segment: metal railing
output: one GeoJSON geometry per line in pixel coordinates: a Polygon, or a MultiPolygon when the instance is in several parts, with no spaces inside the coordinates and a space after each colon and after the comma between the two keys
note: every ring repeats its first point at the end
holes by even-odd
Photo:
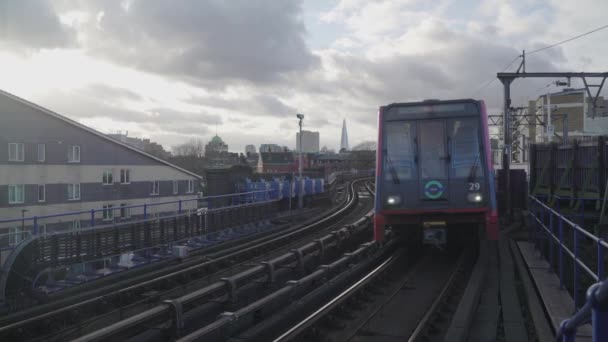
{"type": "MultiPolygon", "coordinates": [[[[179,214],[192,210],[198,210],[200,202],[207,203],[208,209],[211,209],[213,203],[218,200],[223,200],[228,204],[213,206],[214,209],[228,207],[237,206],[243,203],[259,202],[274,199],[278,196],[276,189],[266,189],[253,191],[204,197],[134,205],[76,211],[9,219],[0,219],[0,225],[8,227],[14,225],[17,229],[0,234],[0,249],[12,249],[30,237],[48,233],[39,229],[43,222],[54,224],[63,222],[68,223],[75,221],[89,222],[87,227],[79,227],[75,230],[100,227],[119,223],[124,223],[135,220],[146,220],[155,216],[179,214]],[[125,210],[130,210],[128,218],[121,218],[120,222],[115,221],[118,216],[113,214],[125,210]],[[109,221],[99,216],[112,217],[109,221]],[[52,222],[47,221],[52,218],[52,222]]],[[[61,232],[66,230],[59,230],[55,232],[61,232]]]]}
{"type": "Polygon", "coordinates": [[[545,257],[549,263],[549,271],[554,271],[556,266],[561,288],[565,289],[566,285],[566,270],[564,257],[568,257],[572,261],[571,279],[571,292],[574,303],[573,309],[576,313],[573,317],[562,322],[557,338],[558,341],[575,341],[577,327],[592,321],[593,329],[593,341],[608,341],[608,283],[600,282],[605,276],[605,254],[608,247],[608,243],[601,238],[589,232],[579,225],[573,222],[563,214],[546,205],[537,198],[530,194],[530,212],[534,225],[534,240],[535,246],[545,257]],[[581,307],[579,297],[579,291],[584,287],[580,275],[585,275],[596,283],[588,289],[586,303],[581,307]],[[584,248],[584,242],[594,250],[592,260],[585,261],[585,257],[582,252],[590,250],[584,248]],[[590,262],[595,260],[595,266],[590,262]],[[554,254],[557,247],[557,256],[554,254]]]}
{"type": "Polygon", "coordinates": [[[595,342],[608,341],[608,282],[604,281],[595,284],[590,287],[587,292],[587,302],[580,310],[569,319],[564,320],[561,324],[557,335],[556,340],[560,342],[573,342],[576,340],[577,328],[582,325],[591,322],[592,328],[592,340],[595,342]]]}
{"type": "Polygon", "coordinates": [[[574,310],[579,308],[578,294],[581,284],[581,274],[585,274],[595,282],[599,281],[605,277],[604,264],[605,266],[604,256],[608,247],[608,243],[567,218],[562,214],[551,208],[533,196],[529,196],[530,200],[530,214],[534,221],[534,241],[537,249],[543,252],[548,248],[548,255],[545,255],[552,270],[557,266],[558,274],[561,288],[565,288],[564,263],[565,255],[573,261],[572,277],[572,295],[574,302],[574,310]],[[593,266],[586,264],[581,255],[581,248],[584,241],[591,242],[595,249],[595,271],[592,270],[593,266]],[[554,247],[558,247],[557,265],[555,261],[554,247]]]}

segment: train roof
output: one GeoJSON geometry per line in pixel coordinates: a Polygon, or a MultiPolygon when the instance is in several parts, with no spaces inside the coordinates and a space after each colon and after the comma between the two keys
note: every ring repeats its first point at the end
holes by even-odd
{"type": "Polygon", "coordinates": [[[382,107],[403,106],[415,106],[419,105],[440,104],[463,103],[478,103],[483,100],[477,100],[469,98],[470,99],[460,99],[442,100],[432,99],[420,101],[412,102],[397,102],[382,106],[382,107]]]}

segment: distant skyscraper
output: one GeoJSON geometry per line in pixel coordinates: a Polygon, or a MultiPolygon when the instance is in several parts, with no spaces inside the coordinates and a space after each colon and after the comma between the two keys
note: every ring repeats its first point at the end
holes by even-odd
{"type": "Polygon", "coordinates": [[[282,147],[276,144],[261,144],[259,150],[260,153],[265,152],[277,153],[278,152],[283,152],[284,150],[282,147]]]}
{"type": "MultiPolygon", "coordinates": [[[[307,153],[318,153],[320,149],[319,148],[319,132],[315,132],[303,130],[302,133],[302,152],[307,153]]],[[[298,131],[296,134],[296,151],[300,151],[300,134],[298,131]]]]}
{"type": "Polygon", "coordinates": [[[349,150],[348,138],[346,124],[345,119],[344,118],[343,123],[341,137],[340,150],[349,150]]]}

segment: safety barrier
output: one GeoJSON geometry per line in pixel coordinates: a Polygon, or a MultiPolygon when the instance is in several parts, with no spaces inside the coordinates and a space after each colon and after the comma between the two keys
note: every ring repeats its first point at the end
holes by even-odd
{"type": "Polygon", "coordinates": [[[561,288],[565,288],[565,274],[564,257],[566,256],[573,261],[572,289],[571,293],[574,301],[575,310],[579,308],[579,291],[581,287],[581,272],[596,282],[604,278],[605,263],[604,256],[608,247],[608,243],[601,238],[596,236],[570,220],[563,215],[533,196],[529,196],[530,200],[530,211],[534,224],[534,240],[536,248],[543,252],[549,263],[551,272],[557,266],[557,269],[561,288]],[[591,262],[585,263],[581,254],[582,246],[585,241],[590,242],[595,248],[595,266],[590,266],[591,262]],[[555,260],[555,247],[558,247],[557,265],[555,260]],[[547,248],[549,253],[544,253],[547,248]],[[595,272],[591,269],[595,267],[595,272]]]}
{"type": "Polygon", "coordinates": [[[587,292],[587,302],[578,312],[569,319],[564,320],[561,325],[557,335],[557,341],[564,342],[574,342],[576,339],[577,328],[582,325],[591,322],[592,326],[592,338],[594,342],[608,341],[608,282],[603,281],[590,286],[587,292]]]}
{"type": "Polygon", "coordinates": [[[195,211],[202,207],[208,210],[236,206],[248,203],[254,203],[277,199],[279,194],[276,189],[265,189],[238,193],[203,197],[137,205],[113,207],[35,216],[0,220],[0,225],[8,227],[12,225],[19,226],[18,229],[10,230],[0,235],[0,249],[8,250],[16,248],[20,244],[32,237],[39,235],[47,235],[69,231],[79,231],[85,229],[106,227],[114,225],[183,214],[195,211]],[[220,199],[229,199],[228,205],[218,205],[220,199]],[[46,224],[60,226],[59,229],[46,229],[46,224]],[[76,227],[73,222],[79,222],[76,227]],[[45,230],[39,229],[44,225],[45,230]],[[68,223],[72,224],[69,230],[68,223]]]}
{"type": "Polygon", "coordinates": [[[573,317],[562,322],[557,338],[558,341],[575,341],[577,327],[591,321],[593,326],[593,341],[608,341],[608,283],[600,281],[605,278],[605,254],[608,247],[608,243],[601,238],[589,232],[560,213],[533,196],[529,195],[530,215],[534,223],[533,228],[535,246],[542,253],[549,263],[549,271],[554,271],[556,266],[561,288],[567,287],[565,274],[566,270],[564,257],[568,257],[572,262],[572,276],[571,292],[574,303],[574,310],[579,310],[573,317]],[[585,275],[597,283],[588,288],[586,303],[581,307],[579,297],[579,291],[584,287],[580,275],[585,275]],[[593,246],[595,257],[585,263],[585,256],[581,254],[585,250],[583,242],[593,246]],[[557,246],[557,265],[555,258],[555,250],[557,246]]]}

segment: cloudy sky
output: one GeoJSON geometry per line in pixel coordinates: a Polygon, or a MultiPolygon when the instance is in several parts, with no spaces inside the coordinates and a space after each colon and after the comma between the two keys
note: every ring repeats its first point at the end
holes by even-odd
{"type": "MultiPolygon", "coordinates": [[[[498,81],[481,88],[525,49],[531,51],[607,24],[608,0],[483,0],[377,0],[193,0],[189,1],[143,0],[108,1],[102,0],[2,0],[0,4],[0,88],[35,102],[106,133],[128,130],[130,136],[148,137],[163,144],[167,149],[191,138],[210,139],[216,132],[229,144],[231,151],[243,151],[246,144],[275,143],[295,147],[296,113],[305,113],[305,128],[321,131],[321,144],[335,149],[339,144],[341,121],[346,117],[351,143],[375,139],[377,107],[383,104],[431,98],[483,98],[495,114],[500,111],[501,89],[498,81]]],[[[607,29],[527,57],[527,71],[608,71],[608,33],[607,29]]],[[[517,80],[513,88],[514,105],[520,105],[546,91],[549,80],[517,80]]],[[[508,70],[517,68],[516,61],[508,70]]]]}

